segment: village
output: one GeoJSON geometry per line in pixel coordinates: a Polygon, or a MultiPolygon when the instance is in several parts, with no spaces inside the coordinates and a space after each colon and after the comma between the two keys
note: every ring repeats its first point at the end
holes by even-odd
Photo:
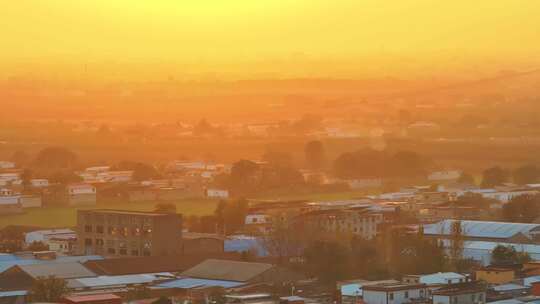
{"type": "MultiPolygon", "coordinates": [[[[10,161],[0,161],[0,219],[48,208],[64,206],[74,209],[73,226],[33,227],[32,223],[3,226],[0,232],[0,303],[23,303],[48,298],[43,289],[58,293],[56,300],[65,303],[316,303],[403,304],[410,303],[460,304],[487,303],[526,303],[540,300],[540,209],[531,207],[539,204],[538,172],[534,166],[522,166],[509,175],[497,166],[483,171],[481,183],[458,169],[433,171],[419,177],[419,169],[410,164],[412,156],[407,154],[407,166],[393,162],[406,170],[385,178],[376,177],[377,167],[365,167],[370,177],[342,174],[345,178],[327,173],[316,166],[321,160],[320,142],[306,143],[307,168],[292,173],[274,164],[280,157],[254,161],[243,160],[230,164],[201,161],[174,161],[158,168],[147,164],[126,162],[111,166],[88,167],[51,178],[33,177],[31,172],[10,161]],[[264,182],[275,174],[291,186],[340,191],[356,196],[339,199],[280,199],[248,198],[265,189],[264,182]],[[211,200],[216,208],[203,215],[182,216],[175,208],[185,199],[211,200]],[[145,204],[146,210],[106,208],[111,200],[122,200],[129,204],[145,204]]],[[[59,147],[39,154],[69,153],[59,147]]]]}

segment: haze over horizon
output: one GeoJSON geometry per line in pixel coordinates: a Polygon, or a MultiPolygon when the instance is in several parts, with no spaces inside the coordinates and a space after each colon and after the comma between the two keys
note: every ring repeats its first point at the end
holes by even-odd
{"type": "Polygon", "coordinates": [[[538,38],[540,19],[534,17],[540,12],[540,1],[456,1],[437,3],[422,0],[379,3],[371,0],[307,1],[220,1],[208,0],[185,3],[174,1],[133,2],[125,0],[76,2],[60,0],[56,1],[26,1],[8,2],[3,5],[4,14],[0,24],[6,31],[0,59],[1,77],[24,76],[54,80],[152,80],[170,77],[177,79],[230,79],[309,77],[338,78],[360,78],[393,77],[402,78],[429,77],[435,75],[475,78],[494,74],[501,70],[527,70],[539,67],[540,42],[538,38]]]}

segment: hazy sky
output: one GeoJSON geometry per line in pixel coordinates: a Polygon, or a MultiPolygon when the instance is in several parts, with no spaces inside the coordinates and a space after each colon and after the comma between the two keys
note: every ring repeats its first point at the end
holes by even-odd
{"type": "Polygon", "coordinates": [[[365,72],[395,73],[400,70],[433,69],[444,70],[447,65],[481,64],[486,65],[518,64],[525,66],[537,59],[540,52],[540,0],[454,0],[450,1],[396,0],[153,0],[0,0],[2,9],[0,24],[2,31],[0,51],[0,63],[4,74],[30,73],[30,70],[46,73],[77,70],[84,66],[93,73],[142,74],[148,71],[168,73],[195,73],[226,72],[239,75],[308,75],[348,76],[365,72]]]}

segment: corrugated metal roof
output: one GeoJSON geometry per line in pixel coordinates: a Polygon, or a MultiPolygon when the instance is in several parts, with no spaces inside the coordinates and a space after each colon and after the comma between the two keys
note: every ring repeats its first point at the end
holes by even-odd
{"type": "Polygon", "coordinates": [[[55,263],[45,264],[23,265],[18,266],[25,272],[34,278],[42,277],[46,277],[52,275],[59,278],[68,279],[73,278],[92,277],[97,275],[91,271],[78,262],[69,262],[67,263],[55,263]]]}
{"type": "Polygon", "coordinates": [[[185,276],[205,279],[237,281],[242,282],[248,281],[256,276],[261,274],[273,267],[271,264],[246,262],[242,262],[229,260],[223,260],[209,259],[182,273],[185,276]]]}
{"type": "Polygon", "coordinates": [[[465,276],[461,274],[453,272],[443,272],[445,273],[439,272],[441,273],[437,273],[425,275],[421,275],[419,280],[421,284],[422,283],[430,285],[433,284],[447,284],[450,280],[450,282],[457,283],[461,280],[465,280],[465,276]]]}
{"type": "Polygon", "coordinates": [[[200,279],[194,278],[182,278],[177,280],[166,282],[159,284],[158,287],[169,288],[182,288],[186,289],[200,287],[217,287],[230,288],[237,287],[243,285],[243,283],[233,281],[219,280],[200,279]]]}
{"type": "MultiPolygon", "coordinates": [[[[468,237],[500,238],[509,238],[519,233],[529,235],[530,231],[536,228],[540,227],[540,224],[511,223],[507,222],[472,221],[463,220],[461,223],[463,234],[468,237]]],[[[451,227],[455,220],[444,220],[434,224],[426,225],[423,232],[427,235],[451,235],[451,227]]]]}
{"type": "Polygon", "coordinates": [[[96,255],[84,256],[58,256],[53,260],[42,260],[36,259],[32,256],[31,258],[26,257],[22,257],[11,254],[0,254],[0,273],[16,265],[25,265],[48,264],[60,263],[73,262],[83,262],[91,260],[101,260],[104,258],[96,255]]]}
{"type": "Polygon", "coordinates": [[[151,283],[156,281],[170,279],[175,277],[172,273],[164,272],[165,273],[145,274],[122,275],[116,276],[101,276],[81,278],[77,278],[68,280],[68,287],[73,288],[87,288],[108,287],[112,287],[125,286],[131,284],[142,284],[151,283]]]}

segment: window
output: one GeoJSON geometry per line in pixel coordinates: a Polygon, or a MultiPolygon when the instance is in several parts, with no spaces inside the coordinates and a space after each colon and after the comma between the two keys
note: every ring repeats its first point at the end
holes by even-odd
{"type": "Polygon", "coordinates": [[[393,293],[389,293],[389,298],[390,300],[394,300],[394,294],[393,293]]]}
{"type": "Polygon", "coordinates": [[[453,304],[457,304],[458,302],[458,298],[456,297],[452,297],[452,302],[453,304]]]}
{"type": "Polygon", "coordinates": [[[131,253],[132,256],[138,256],[139,255],[138,250],[132,250],[131,253]]]}
{"type": "Polygon", "coordinates": [[[482,293],[480,293],[478,297],[479,301],[482,302],[484,301],[484,294],[482,293]]]}
{"type": "Polygon", "coordinates": [[[404,296],[406,299],[409,298],[409,292],[407,291],[405,291],[405,295],[404,296]]]}
{"type": "Polygon", "coordinates": [[[97,226],[96,227],[96,232],[100,234],[103,234],[104,233],[104,229],[103,226],[99,225],[97,226]]]}
{"type": "Polygon", "coordinates": [[[143,256],[150,256],[150,251],[146,250],[143,251],[143,256]]]}
{"type": "Polygon", "coordinates": [[[115,254],[116,252],[117,251],[113,248],[108,248],[107,252],[109,253],[107,254],[115,254]]]}
{"type": "Polygon", "coordinates": [[[84,227],[84,231],[87,233],[91,233],[92,231],[92,226],[90,225],[85,225],[84,227]]]}
{"type": "Polygon", "coordinates": [[[87,246],[91,246],[92,244],[92,239],[88,238],[86,238],[85,241],[85,245],[87,246]]]}
{"type": "Polygon", "coordinates": [[[95,240],[96,246],[100,246],[100,247],[104,245],[104,240],[102,239],[97,239],[95,240]]]}
{"type": "Polygon", "coordinates": [[[476,300],[476,294],[472,294],[471,297],[472,302],[475,302],[476,300]]]}
{"type": "Polygon", "coordinates": [[[120,255],[127,255],[127,249],[120,249],[119,252],[120,255]]]}

